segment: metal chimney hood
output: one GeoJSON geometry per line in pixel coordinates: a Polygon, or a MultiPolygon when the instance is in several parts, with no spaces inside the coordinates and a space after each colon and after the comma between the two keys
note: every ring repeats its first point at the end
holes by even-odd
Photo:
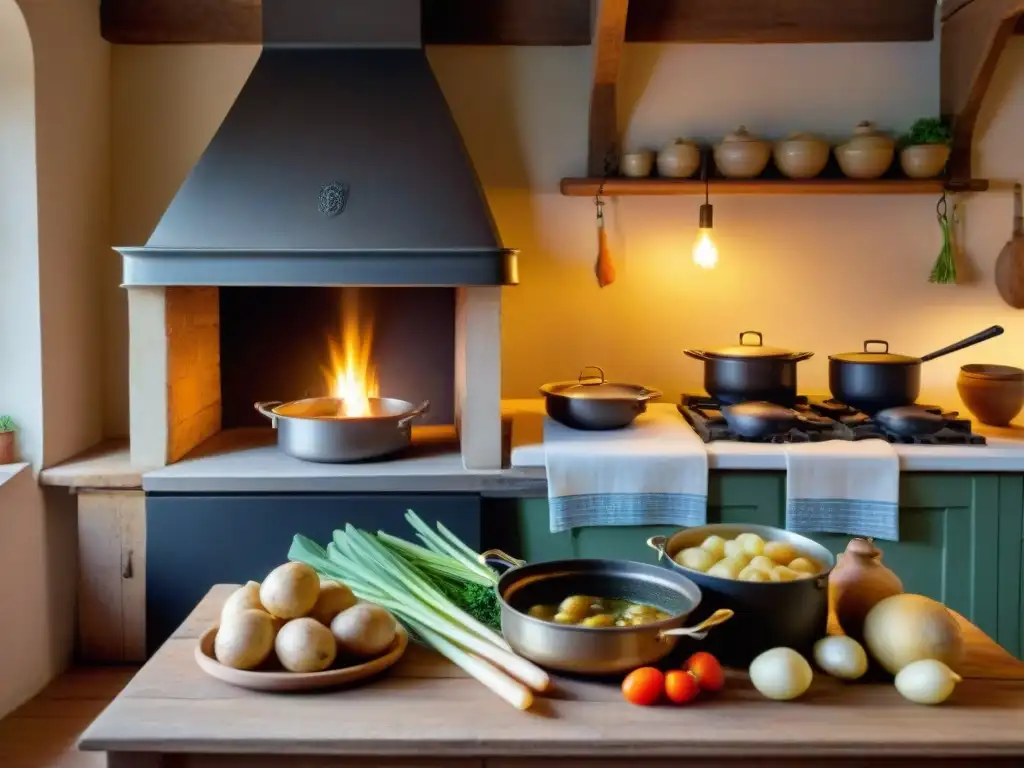
{"type": "Polygon", "coordinates": [[[263,0],[264,51],[226,118],[143,248],[122,247],[124,286],[280,286],[369,285],[420,286],[505,285],[518,283],[516,252],[503,247],[465,146],[420,44],[420,0],[375,0],[366,3],[331,0],[263,0]]]}

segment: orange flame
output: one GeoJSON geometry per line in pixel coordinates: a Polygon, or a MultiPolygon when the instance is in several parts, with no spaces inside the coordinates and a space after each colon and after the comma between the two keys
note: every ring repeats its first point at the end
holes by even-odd
{"type": "Polygon", "coordinates": [[[372,314],[360,306],[359,288],[341,288],[341,310],[340,339],[328,339],[330,367],[323,370],[330,395],[344,401],[342,416],[351,417],[365,417],[371,414],[369,398],[379,398],[379,385],[376,367],[372,362],[373,323],[372,314]]]}

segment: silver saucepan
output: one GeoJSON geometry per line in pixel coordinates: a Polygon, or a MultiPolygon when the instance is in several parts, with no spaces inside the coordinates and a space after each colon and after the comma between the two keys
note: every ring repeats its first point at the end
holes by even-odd
{"type": "Polygon", "coordinates": [[[526,564],[497,550],[482,553],[479,559],[493,565],[513,566],[500,577],[497,587],[501,614],[502,634],[516,653],[548,669],[576,674],[599,675],[621,674],[658,661],[672,651],[680,637],[703,639],[708,629],[732,618],[732,610],[719,611],[697,626],[685,628],[681,625],[701,601],[701,590],[689,578],[659,566],[623,560],[573,559],[526,564]],[[527,615],[530,607],[537,604],[556,604],[573,594],[621,599],[651,605],[668,614],[669,618],[640,626],[622,627],[591,627],[561,624],[527,615]]]}
{"type": "Polygon", "coordinates": [[[346,463],[382,457],[402,450],[411,443],[411,423],[429,410],[429,400],[418,406],[404,400],[389,398],[369,398],[369,414],[355,416],[347,415],[344,400],[331,397],[320,397],[283,403],[279,401],[257,402],[254,407],[271,421],[278,434],[278,447],[287,454],[302,460],[324,463],[346,463]]]}

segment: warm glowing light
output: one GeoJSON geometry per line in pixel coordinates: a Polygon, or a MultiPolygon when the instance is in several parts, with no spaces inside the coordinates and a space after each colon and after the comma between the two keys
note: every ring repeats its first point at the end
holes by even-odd
{"type": "Polygon", "coordinates": [[[373,321],[372,314],[360,305],[360,293],[358,288],[343,288],[341,295],[341,313],[340,338],[329,338],[330,367],[323,369],[330,395],[344,401],[343,412],[338,415],[349,417],[363,417],[371,414],[369,398],[379,398],[379,387],[376,368],[372,363],[373,321]]]}
{"type": "Polygon", "coordinates": [[[693,262],[706,270],[716,266],[718,259],[718,253],[711,236],[712,229],[708,228],[702,228],[698,230],[698,236],[694,244],[693,251],[693,262]]]}

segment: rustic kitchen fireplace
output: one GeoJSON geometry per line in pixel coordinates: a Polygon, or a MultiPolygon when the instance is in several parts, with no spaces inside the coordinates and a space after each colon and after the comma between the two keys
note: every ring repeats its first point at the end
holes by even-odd
{"type": "Polygon", "coordinates": [[[253,408],[254,402],[343,394],[372,371],[349,369],[374,367],[381,397],[431,404],[421,423],[456,426],[465,468],[491,470],[501,467],[500,394],[500,287],[517,283],[516,252],[503,247],[464,145],[420,44],[420,0],[378,0],[372,4],[314,0],[263,0],[264,49],[246,85],[144,247],[123,247],[124,284],[129,292],[132,462],[147,468],[173,464],[222,430],[269,425],[253,408]]]}

